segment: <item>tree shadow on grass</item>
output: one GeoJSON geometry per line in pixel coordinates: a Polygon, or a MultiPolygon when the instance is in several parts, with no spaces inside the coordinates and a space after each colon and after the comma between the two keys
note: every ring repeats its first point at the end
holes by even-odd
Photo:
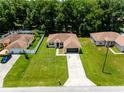
{"type": "Polygon", "coordinates": [[[102,72],[105,74],[112,75],[110,72],[104,71],[102,72]]]}

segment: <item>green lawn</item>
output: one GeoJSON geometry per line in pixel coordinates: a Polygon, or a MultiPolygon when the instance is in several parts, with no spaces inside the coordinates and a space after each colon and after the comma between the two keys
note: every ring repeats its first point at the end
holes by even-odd
{"type": "Polygon", "coordinates": [[[110,48],[115,52],[118,53],[122,53],[118,48],[114,46],[115,47],[110,48]]]}
{"type": "Polygon", "coordinates": [[[36,37],[36,39],[34,39],[32,43],[28,48],[29,49],[34,49],[38,43],[41,37],[36,37]]]}
{"type": "Polygon", "coordinates": [[[120,86],[124,85],[124,55],[115,55],[110,52],[112,51],[109,51],[109,52],[106,65],[105,68],[105,73],[102,72],[102,69],[105,57],[106,52],[106,48],[104,47],[97,46],[96,48],[95,44],[88,38],[80,38],[80,41],[82,46],[82,50],[83,54],[80,54],[81,58],[83,64],[87,75],[89,79],[93,81],[96,84],[100,86],[109,86],[120,85],[120,86]]]}
{"type": "Polygon", "coordinates": [[[55,49],[47,48],[46,47],[46,43],[47,37],[45,37],[39,49],[35,55],[28,55],[29,59],[25,59],[25,56],[23,55],[19,58],[13,67],[9,72],[5,78],[4,81],[4,87],[11,87],[28,86],[59,86],[59,82],[58,82],[60,79],[62,86],[66,80],[67,80],[68,76],[67,68],[66,57],[55,56],[55,49]]]}
{"type": "Polygon", "coordinates": [[[1,61],[3,57],[1,55],[0,57],[0,64],[1,62],[1,61]]]}

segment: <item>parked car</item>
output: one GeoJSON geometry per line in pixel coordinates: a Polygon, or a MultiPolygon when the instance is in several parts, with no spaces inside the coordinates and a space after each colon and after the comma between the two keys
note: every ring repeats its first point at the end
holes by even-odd
{"type": "Polygon", "coordinates": [[[4,56],[1,61],[1,63],[7,63],[10,59],[12,56],[10,55],[6,55],[8,56],[4,56]]]}

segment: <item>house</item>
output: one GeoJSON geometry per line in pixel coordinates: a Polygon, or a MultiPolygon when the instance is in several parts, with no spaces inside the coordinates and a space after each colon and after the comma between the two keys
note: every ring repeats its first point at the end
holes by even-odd
{"type": "Polygon", "coordinates": [[[28,47],[28,44],[24,41],[20,39],[21,40],[16,40],[16,41],[10,44],[5,48],[9,50],[10,50],[14,48],[18,48],[25,49],[28,47]]]}
{"type": "Polygon", "coordinates": [[[52,48],[59,48],[57,49],[62,48],[64,49],[64,53],[78,53],[80,50],[81,46],[79,41],[76,35],[77,34],[67,33],[58,33],[54,34],[50,34],[47,40],[47,47],[52,48]]]}
{"type": "Polygon", "coordinates": [[[8,46],[4,47],[9,50],[14,48],[18,48],[25,49],[32,43],[34,35],[26,34],[17,34],[16,37],[18,36],[18,39],[17,37],[15,41],[13,36],[12,38],[11,36],[10,40],[11,42],[8,46]],[[12,43],[12,39],[13,37],[13,41],[12,43]]]}
{"type": "Polygon", "coordinates": [[[4,46],[4,50],[3,49],[0,53],[0,55],[4,54],[3,55],[6,53],[5,49],[6,50],[8,51],[6,52],[11,51],[11,49],[25,49],[32,43],[34,36],[35,35],[29,34],[12,34],[0,40],[0,44],[4,46]],[[5,53],[3,53],[4,51],[5,53]]]}
{"type": "Polygon", "coordinates": [[[94,33],[91,33],[90,36],[93,41],[96,45],[106,45],[106,41],[105,43],[106,39],[109,41],[110,41],[109,46],[113,46],[115,44],[115,40],[116,40],[118,36],[120,36],[118,33],[114,32],[98,32],[94,33]]]}
{"type": "Polygon", "coordinates": [[[17,34],[14,34],[10,35],[0,40],[0,45],[1,43],[4,47],[8,46],[11,42],[13,42],[19,38],[19,35],[17,34]]]}
{"type": "Polygon", "coordinates": [[[122,36],[120,35],[115,41],[116,44],[114,45],[122,52],[124,52],[124,36],[122,36]]]}

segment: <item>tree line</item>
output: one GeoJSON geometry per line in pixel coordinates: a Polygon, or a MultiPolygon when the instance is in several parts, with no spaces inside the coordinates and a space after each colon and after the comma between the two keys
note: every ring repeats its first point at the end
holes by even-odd
{"type": "Polygon", "coordinates": [[[74,32],[81,35],[87,35],[92,32],[107,31],[115,31],[120,32],[119,28],[124,26],[124,0],[61,0],[63,1],[57,0],[0,0],[0,33],[4,33],[10,30],[26,29],[30,30],[34,29],[38,29],[47,33],[60,32],[65,32],[69,31],[74,32]]]}

